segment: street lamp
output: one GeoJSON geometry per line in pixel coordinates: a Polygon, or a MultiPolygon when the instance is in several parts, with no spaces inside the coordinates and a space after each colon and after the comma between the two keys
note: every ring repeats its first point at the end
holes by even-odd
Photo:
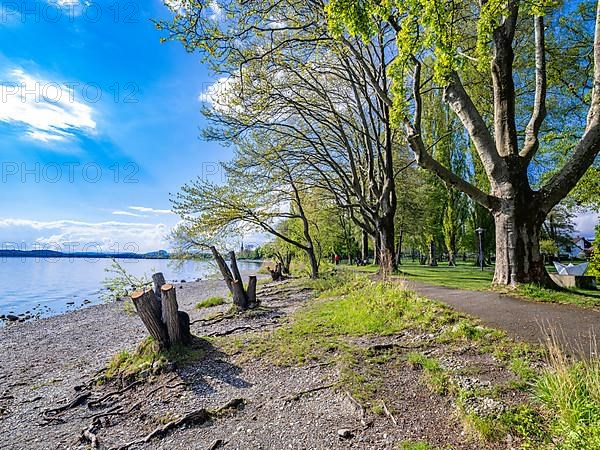
{"type": "Polygon", "coordinates": [[[483,271],[484,266],[483,255],[483,237],[484,229],[480,227],[479,228],[475,230],[478,235],[479,239],[479,261],[481,270],[483,271]]]}

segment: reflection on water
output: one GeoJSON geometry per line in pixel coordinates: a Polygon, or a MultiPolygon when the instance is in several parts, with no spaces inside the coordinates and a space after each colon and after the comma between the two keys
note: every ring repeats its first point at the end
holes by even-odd
{"type": "MultiPolygon", "coordinates": [[[[0,315],[12,314],[16,315],[23,314],[40,315],[44,317],[59,314],[69,310],[99,303],[101,291],[103,287],[102,282],[110,275],[105,271],[113,264],[110,259],[76,259],[62,258],[50,259],[28,258],[1,258],[0,263],[0,284],[2,295],[0,299],[0,315]]],[[[175,282],[183,280],[190,281],[204,279],[217,273],[214,263],[207,261],[138,260],[124,259],[118,262],[129,272],[136,276],[151,275],[155,272],[163,272],[167,281],[175,282]]],[[[239,261],[240,270],[256,270],[261,264],[253,261],[239,261]]]]}

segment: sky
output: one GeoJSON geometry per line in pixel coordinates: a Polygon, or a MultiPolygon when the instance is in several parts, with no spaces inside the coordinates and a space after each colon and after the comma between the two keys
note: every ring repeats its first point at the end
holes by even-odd
{"type": "MultiPolygon", "coordinates": [[[[201,62],[199,55],[186,53],[181,45],[175,42],[160,43],[161,34],[150,20],[170,17],[161,0],[116,1],[62,0],[0,0],[0,240],[3,248],[33,249],[46,248],[63,251],[144,252],[170,248],[166,237],[179,218],[170,211],[170,195],[196,176],[209,177],[218,182],[221,178],[218,162],[231,158],[231,149],[199,139],[200,129],[205,125],[200,110],[203,101],[210,97],[219,83],[201,62]]],[[[592,237],[596,215],[578,216],[577,225],[580,234],[592,237]]],[[[214,6],[214,15],[221,14],[214,6]]]]}
{"type": "Polygon", "coordinates": [[[160,0],[128,1],[95,1],[61,0],[15,1],[1,0],[0,5],[0,199],[0,240],[5,248],[49,248],[66,251],[150,251],[168,248],[167,234],[179,220],[170,210],[169,196],[197,175],[220,179],[218,162],[231,158],[231,149],[199,139],[200,129],[205,125],[200,110],[202,102],[214,81],[198,55],[186,53],[181,45],[174,42],[160,43],[160,33],[150,19],[168,18],[169,12],[160,0]]]}

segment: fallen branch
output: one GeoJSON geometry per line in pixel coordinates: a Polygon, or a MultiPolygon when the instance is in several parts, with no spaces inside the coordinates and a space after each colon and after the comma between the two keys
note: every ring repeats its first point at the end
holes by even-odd
{"type": "Polygon", "coordinates": [[[359,402],[351,395],[349,391],[346,391],[346,394],[349,399],[358,409],[360,413],[361,417],[361,424],[365,427],[369,426],[368,425],[365,418],[366,418],[366,411],[363,405],[359,402]]]}
{"type": "Polygon", "coordinates": [[[195,424],[196,425],[200,425],[209,421],[214,417],[219,415],[228,410],[238,408],[245,404],[245,399],[233,399],[222,406],[214,410],[210,410],[203,408],[191,412],[178,419],[169,422],[162,426],[157,428],[145,437],[125,444],[119,447],[116,447],[111,450],[127,450],[132,446],[147,443],[155,438],[164,436],[170,431],[185,425],[195,424]]]}
{"type": "Polygon", "coordinates": [[[390,419],[395,426],[398,426],[398,423],[396,419],[392,413],[391,413],[387,407],[386,403],[383,400],[382,402],[383,410],[384,412],[390,419]]]}

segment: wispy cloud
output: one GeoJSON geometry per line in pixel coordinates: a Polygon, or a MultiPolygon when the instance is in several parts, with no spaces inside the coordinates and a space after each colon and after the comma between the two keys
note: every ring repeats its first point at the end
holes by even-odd
{"type": "Polygon", "coordinates": [[[93,108],[77,99],[73,88],[62,83],[52,82],[31,74],[19,67],[14,67],[6,73],[0,73],[2,80],[0,84],[0,121],[25,128],[25,136],[29,139],[44,143],[65,141],[74,137],[76,133],[94,134],[96,127],[96,123],[93,118],[93,108]]]}
{"type": "Polygon", "coordinates": [[[52,249],[62,251],[98,251],[109,252],[124,251],[145,252],[167,248],[168,244],[166,237],[170,228],[164,224],[119,222],[121,221],[89,222],[67,220],[51,221],[38,221],[10,218],[0,220],[0,228],[3,238],[2,247],[31,249],[37,247],[52,249]]]}
{"type": "Polygon", "coordinates": [[[113,211],[112,214],[114,215],[121,216],[125,216],[136,217],[145,218],[149,216],[135,213],[128,211],[113,211]]]}
{"type": "Polygon", "coordinates": [[[174,214],[171,210],[161,209],[156,209],[148,207],[138,206],[129,206],[129,209],[140,212],[145,213],[147,213],[157,215],[163,215],[174,214]]]}

